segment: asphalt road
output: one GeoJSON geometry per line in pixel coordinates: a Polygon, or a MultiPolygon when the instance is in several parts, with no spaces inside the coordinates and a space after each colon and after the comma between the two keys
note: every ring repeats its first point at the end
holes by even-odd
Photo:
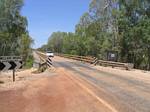
{"type": "Polygon", "coordinates": [[[72,73],[70,74],[73,76],[82,79],[82,80],[90,85],[89,88],[92,92],[93,91],[96,96],[102,99],[107,103],[117,110],[119,112],[150,112],[150,74],[148,77],[147,73],[145,77],[141,76],[138,74],[132,74],[132,70],[130,74],[130,72],[126,72],[125,70],[122,72],[115,73],[111,73],[111,71],[102,70],[98,68],[88,64],[81,62],[68,59],[59,57],[55,57],[54,59],[53,57],[53,64],[55,68],[64,68],[66,72],[72,73]]]}

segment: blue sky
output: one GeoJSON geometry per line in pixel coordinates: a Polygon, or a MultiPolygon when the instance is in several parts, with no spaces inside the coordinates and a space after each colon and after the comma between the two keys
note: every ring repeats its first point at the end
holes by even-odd
{"type": "Polygon", "coordinates": [[[28,21],[28,29],[31,37],[35,40],[35,44],[34,46],[35,48],[39,47],[47,42],[48,38],[52,33],[53,32],[59,31],[70,32],[74,32],[75,28],[75,26],[79,21],[83,13],[88,11],[89,4],[91,0],[25,0],[24,6],[22,10],[22,15],[27,17],[28,21]]]}

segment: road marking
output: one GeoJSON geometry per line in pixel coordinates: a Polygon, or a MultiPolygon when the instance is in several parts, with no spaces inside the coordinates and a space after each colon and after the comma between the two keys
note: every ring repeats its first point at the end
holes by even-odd
{"type": "MultiPolygon", "coordinates": [[[[63,70],[60,69],[62,73],[63,73],[76,83],[85,90],[91,95],[94,97],[100,102],[113,112],[119,112],[108,103],[99,97],[92,91],[85,86],[81,83],[78,81],[77,80],[80,80],[76,78],[78,77],[75,77],[76,79],[75,81],[73,77],[72,79],[73,75],[72,77],[68,75],[66,74],[68,73],[64,73],[63,70]]],[[[65,71],[66,71],[66,70],[65,69],[65,71]]]]}

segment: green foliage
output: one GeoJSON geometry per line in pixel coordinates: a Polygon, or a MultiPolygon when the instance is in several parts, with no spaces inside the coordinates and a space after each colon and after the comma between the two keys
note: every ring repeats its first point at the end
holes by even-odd
{"type": "Polygon", "coordinates": [[[48,47],[46,46],[48,45],[42,45],[41,47],[37,49],[39,51],[46,52],[48,47]]]}
{"type": "Polygon", "coordinates": [[[119,36],[119,45],[120,51],[121,61],[134,63],[135,67],[135,68],[150,69],[150,58],[149,54],[150,40],[149,42],[150,34],[150,19],[148,14],[146,13],[148,9],[149,6],[150,8],[150,2],[149,4],[146,0],[142,1],[140,1],[136,0],[138,1],[133,1],[128,4],[123,3],[122,6],[124,8],[121,8],[118,20],[119,36]],[[141,5],[144,4],[146,5],[141,5]]]}
{"type": "Polygon", "coordinates": [[[124,0],[112,0],[112,2],[116,4],[115,8],[111,3],[107,3],[107,5],[105,0],[92,0],[88,12],[84,13],[79,22],[76,26],[75,33],[56,32],[51,35],[48,41],[47,47],[55,52],[63,53],[67,54],[86,55],[96,56],[97,57],[101,59],[106,59],[106,52],[109,50],[114,50],[119,52],[119,59],[118,61],[130,63],[134,63],[136,69],[137,68],[150,70],[150,1],[148,0],[132,0],[127,2],[124,0]]]}
{"type": "Polygon", "coordinates": [[[33,56],[31,55],[27,57],[24,65],[24,68],[28,69],[32,67],[34,62],[33,56]]]}
{"type": "Polygon", "coordinates": [[[23,5],[23,0],[0,0],[0,56],[6,56],[17,55],[21,56],[20,55],[24,57],[24,61],[25,61],[31,52],[31,45],[33,42],[33,41],[29,35],[27,29],[27,21],[26,17],[23,17],[20,12],[23,5]]]}
{"type": "Polygon", "coordinates": [[[54,33],[56,32],[54,32],[49,39],[48,42],[47,46],[49,50],[50,49],[52,51],[58,52],[58,53],[62,52],[63,38],[64,37],[66,33],[60,32],[54,33]]]}

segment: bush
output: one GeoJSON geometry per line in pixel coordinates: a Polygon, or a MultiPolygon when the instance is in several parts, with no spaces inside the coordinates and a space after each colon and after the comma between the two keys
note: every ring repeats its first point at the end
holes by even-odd
{"type": "Polygon", "coordinates": [[[25,63],[24,68],[28,69],[34,66],[33,65],[34,60],[32,55],[31,55],[29,56],[28,56],[25,63]]]}

